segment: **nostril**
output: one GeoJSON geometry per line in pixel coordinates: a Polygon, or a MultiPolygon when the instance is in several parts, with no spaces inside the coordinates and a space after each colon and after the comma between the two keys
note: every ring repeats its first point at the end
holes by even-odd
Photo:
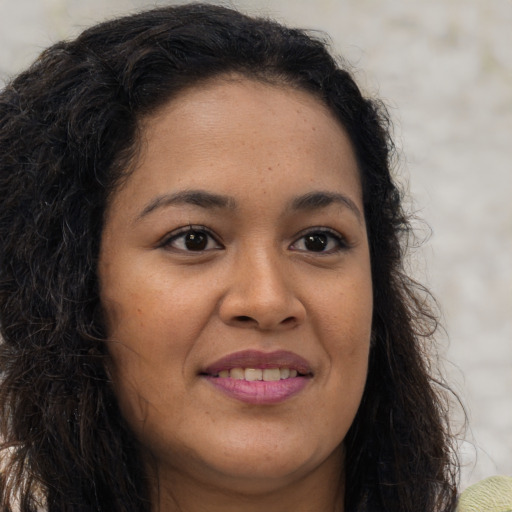
{"type": "Polygon", "coordinates": [[[239,316],[236,317],[236,318],[238,321],[246,323],[252,321],[253,319],[251,317],[243,315],[239,316]]]}
{"type": "Polygon", "coordinates": [[[285,318],[281,323],[281,324],[285,325],[294,324],[292,323],[296,322],[296,318],[292,316],[285,318]]]}

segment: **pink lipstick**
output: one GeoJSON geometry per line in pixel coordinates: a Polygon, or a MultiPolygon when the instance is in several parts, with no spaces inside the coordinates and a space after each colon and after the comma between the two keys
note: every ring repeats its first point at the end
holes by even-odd
{"type": "Polygon", "coordinates": [[[254,350],[248,350],[235,353],[221,359],[206,368],[201,374],[208,382],[227,395],[238,400],[251,404],[275,404],[286,400],[301,391],[308,383],[313,374],[309,363],[303,358],[291,352],[285,351],[278,351],[267,353],[254,350]]]}

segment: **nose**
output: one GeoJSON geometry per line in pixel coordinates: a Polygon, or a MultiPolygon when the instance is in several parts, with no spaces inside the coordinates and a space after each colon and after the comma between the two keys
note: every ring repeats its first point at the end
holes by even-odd
{"type": "Polygon", "coordinates": [[[265,331],[290,329],[299,325],[305,320],[306,310],[303,303],[297,295],[297,282],[290,269],[290,262],[268,253],[272,251],[261,251],[255,254],[242,256],[231,269],[228,281],[228,287],[220,303],[219,312],[222,321],[229,325],[245,328],[254,328],[265,331]]]}

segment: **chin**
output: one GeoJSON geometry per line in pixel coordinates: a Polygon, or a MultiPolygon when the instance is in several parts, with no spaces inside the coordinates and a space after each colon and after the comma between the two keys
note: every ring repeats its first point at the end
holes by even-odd
{"type": "Polygon", "coordinates": [[[237,446],[225,447],[209,452],[207,458],[197,459],[196,476],[198,471],[203,473],[204,481],[216,482],[219,487],[232,488],[243,494],[269,493],[287,486],[313,472],[319,467],[327,463],[330,467],[339,467],[342,460],[342,450],[340,446],[336,447],[331,453],[322,453],[314,449],[304,450],[304,441],[300,445],[283,443],[273,446],[263,447],[261,442],[251,446],[246,444],[243,450],[237,446]]]}
{"type": "Polygon", "coordinates": [[[287,464],[282,463],[278,464],[273,460],[259,460],[249,463],[245,460],[238,460],[234,466],[232,460],[230,465],[216,465],[217,480],[219,486],[230,488],[235,488],[238,492],[246,494],[254,494],[269,493],[282,489],[295,481],[303,475],[310,473],[314,465],[304,461],[298,464],[296,461],[291,461],[287,464]]]}

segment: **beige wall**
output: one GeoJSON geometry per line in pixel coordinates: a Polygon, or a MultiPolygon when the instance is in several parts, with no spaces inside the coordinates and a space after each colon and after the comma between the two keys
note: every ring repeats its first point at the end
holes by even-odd
{"type": "MultiPolygon", "coordinates": [[[[414,207],[432,228],[432,236],[415,255],[414,263],[420,276],[435,292],[443,309],[449,341],[447,364],[452,380],[469,410],[471,431],[461,449],[468,465],[464,470],[464,485],[494,473],[512,473],[512,1],[508,0],[242,0],[232,3],[252,13],[266,13],[294,25],[329,31],[337,49],[361,70],[357,75],[361,84],[372,93],[377,93],[387,101],[396,124],[397,140],[404,153],[401,170],[414,195],[414,207]]],[[[126,13],[142,6],[170,3],[132,0],[0,0],[0,80],[25,67],[49,43],[74,35],[83,27],[117,13],[126,13]]]]}

